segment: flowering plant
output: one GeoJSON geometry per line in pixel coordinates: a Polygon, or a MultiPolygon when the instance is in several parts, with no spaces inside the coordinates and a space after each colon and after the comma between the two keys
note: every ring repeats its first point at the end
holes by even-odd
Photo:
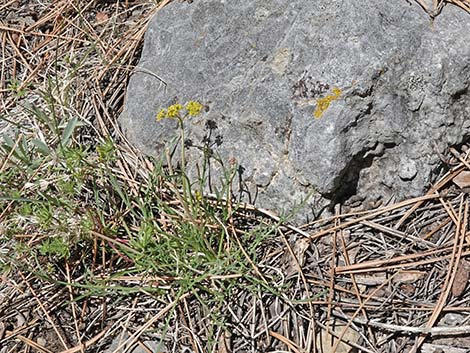
{"type": "MultiPolygon", "coordinates": [[[[157,122],[158,122],[164,119],[170,119],[177,120],[180,133],[181,164],[183,191],[184,199],[192,200],[191,187],[185,173],[186,162],[185,159],[185,141],[184,120],[190,116],[192,117],[200,115],[203,108],[203,105],[196,101],[188,101],[184,107],[180,104],[174,104],[164,109],[162,109],[157,113],[156,118],[157,122]]],[[[168,165],[171,171],[171,163],[169,155],[167,151],[168,165]]],[[[189,217],[191,217],[189,210],[186,205],[185,210],[189,217]]],[[[185,202],[181,203],[185,206],[185,202]]],[[[180,195],[181,201],[183,200],[180,195]]]]}

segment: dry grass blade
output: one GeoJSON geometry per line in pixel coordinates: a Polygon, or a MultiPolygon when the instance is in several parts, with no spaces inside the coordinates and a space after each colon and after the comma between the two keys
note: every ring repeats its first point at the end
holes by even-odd
{"type": "Polygon", "coordinates": [[[18,335],[17,338],[25,343],[30,347],[40,352],[41,353],[54,353],[32,340],[28,338],[21,335],[18,335]]]}
{"type": "Polygon", "coordinates": [[[272,331],[270,331],[269,334],[273,337],[277,339],[285,344],[292,350],[297,353],[301,353],[302,352],[296,344],[287,338],[280,334],[272,331]]]}

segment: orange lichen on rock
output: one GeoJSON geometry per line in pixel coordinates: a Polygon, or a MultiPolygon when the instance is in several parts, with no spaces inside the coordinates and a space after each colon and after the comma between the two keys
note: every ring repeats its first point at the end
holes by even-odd
{"type": "Polygon", "coordinates": [[[317,99],[316,104],[316,108],[314,112],[314,118],[319,119],[328,108],[331,102],[338,99],[340,96],[342,92],[339,88],[336,87],[332,89],[332,94],[326,96],[322,98],[317,99]]]}

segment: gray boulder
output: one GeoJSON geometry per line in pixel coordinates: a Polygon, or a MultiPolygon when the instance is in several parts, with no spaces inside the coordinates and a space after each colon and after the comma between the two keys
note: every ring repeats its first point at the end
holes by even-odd
{"type": "Polygon", "coordinates": [[[316,212],[321,206],[345,201],[353,196],[372,201],[380,197],[401,199],[419,195],[428,187],[440,162],[439,154],[467,139],[470,135],[469,105],[470,61],[470,16],[456,6],[447,6],[434,21],[414,2],[375,0],[365,2],[325,0],[229,0],[196,0],[189,3],[174,1],[159,11],[148,27],[141,60],[129,83],[125,107],[119,121],[128,139],[145,153],[157,155],[177,132],[175,121],[155,122],[156,111],[175,102],[198,100],[209,109],[203,116],[186,121],[187,136],[193,147],[187,147],[191,163],[200,162],[199,146],[207,145],[227,163],[235,159],[240,166],[240,193],[259,206],[276,210],[289,210],[311,192],[315,193],[306,206],[316,212]]]}

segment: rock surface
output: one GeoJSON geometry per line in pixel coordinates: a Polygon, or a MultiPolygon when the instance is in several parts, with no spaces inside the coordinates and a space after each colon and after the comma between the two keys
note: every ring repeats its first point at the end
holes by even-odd
{"type": "MultiPolygon", "coordinates": [[[[227,162],[235,159],[240,166],[241,185],[251,198],[245,199],[263,207],[278,210],[291,208],[310,192],[315,191],[307,206],[315,211],[322,205],[345,201],[353,195],[372,200],[378,197],[402,199],[419,195],[426,189],[440,164],[439,153],[444,153],[448,146],[460,144],[470,136],[469,104],[470,64],[470,16],[456,6],[447,6],[433,22],[415,2],[372,0],[367,2],[323,0],[252,0],[195,0],[190,3],[173,1],[156,14],[147,31],[141,60],[129,83],[125,108],[119,121],[128,139],[145,153],[158,155],[163,147],[176,133],[175,121],[155,122],[156,111],[175,102],[200,101],[209,109],[202,117],[186,122],[188,138],[194,146],[207,144],[227,162]]],[[[188,148],[192,161],[197,160],[197,148],[188,148]]]]}

